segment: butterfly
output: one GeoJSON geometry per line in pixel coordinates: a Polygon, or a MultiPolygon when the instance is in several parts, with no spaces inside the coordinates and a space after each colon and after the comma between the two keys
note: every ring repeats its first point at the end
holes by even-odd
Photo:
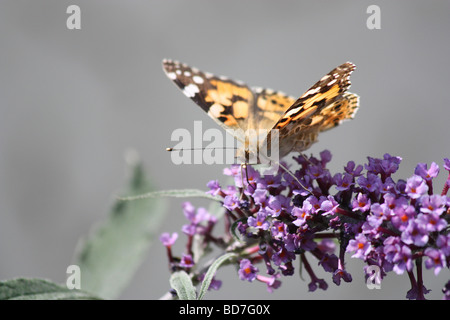
{"type": "Polygon", "coordinates": [[[319,133],[330,129],[338,125],[344,120],[353,118],[359,107],[359,96],[347,91],[350,86],[350,75],[355,68],[353,63],[347,62],[337,67],[324,76],[302,95],[297,99],[282,92],[258,87],[251,87],[240,81],[235,81],[222,76],[216,76],[212,74],[173,60],[163,59],[163,68],[168,78],[172,80],[182,91],[185,95],[191,99],[224,129],[234,135],[236,139],[244,143],[244,148],[248,149],[248,137],[246,132],[250,130],[260,130],[267,132],[276,131],[278,140],[278,154],[279,159],[294,151],[301,152],[307,149],[316,141],[319,133]]]}

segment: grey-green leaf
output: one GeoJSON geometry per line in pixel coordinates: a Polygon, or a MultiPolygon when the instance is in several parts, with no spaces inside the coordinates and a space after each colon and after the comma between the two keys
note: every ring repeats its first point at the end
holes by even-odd
{"type": "Polygon", "coordinates": [[[202,300],[207,291],[216,272],[219,267],[228,260],[233,258],[237,256],[235,253],[227,253],[222,255],[213,262],[206,273],[202,283],[201,286],[199,295],[198,300],[202,300]]]}
{"type": "Polygon", "coordinates": [[[142,199],[155,198],[165,197],[188,198],[204,198],[217,201],[220,201],[220,199],[209,194],[204,191],[196,189],[182,189],[178,190],[176,189],[174,190],[166,190],[149,192],[141,194],[130,196],[124,197],[120,197],[119,200],[126,201],[130,201],[142,199]]]}
{"type": "Polygon", "coordinates": [[[226,211],[222,203],[215,201],[216,202],[211,202],[208,208],[208,212],[212,215],[216,217],[217,219],[221,219],[226,211]]]}
{"type": "Polygon", "coordinates": [[[196,300],[196,290],[188,274],[184,271],[179,271],[172,274],[170,278],[170,284],[172,288],[176,291],[178,296],[180,300],[196,300]]]}
{"type": "MultiPolygon", "coordinates": [[[[142,262],[149,247],[156,236],[166,211],[166,199],[156,198],[148,198],[135,201],[126,201],[116,200],[107,219],[79,244],[75,264],[79,265],[81,272],[81,289],[86,290],[107,299],[113,299],[117,297],[129,282],[142,262]]],[[[131,178],[123,196],[134,196],[152,191],[152,186],[145,177],[141,163],[137,161],[130,161],[129,168],[131,172],[131,178]]]]}
{"type": "Polygon", "coordinates": [[[74,289],[72,290],[66,287],[44,279],[33,279],[20,278],[4,281],[0,281],[0,300],[81,300],[79,299],[98,300],[100,298],[84,291],[74,289]]]}

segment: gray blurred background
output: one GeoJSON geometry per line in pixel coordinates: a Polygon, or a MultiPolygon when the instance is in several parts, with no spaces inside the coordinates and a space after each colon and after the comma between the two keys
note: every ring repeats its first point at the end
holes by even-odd
{"type": "MultiPolygon", "coordinates": [[[[346,61],[352,61],[358,67],[352,76],[352,91],[361,95],[361,107],[355,119],[320,136],[319,142],[306,152],[315,154],[328,148],[334,156],[329,168],[334,172],[340,171],[349,159],[363,164],[367,156],[380,157],[386,152],[404,158],[396,178],[411,176],[418,162],[437,162],[443,171],[434,186],[439,193],[444,181],[442,158],[450,156],[449,144],[450,32],[450,1],[212,1],[208,0],[174,1],[151,0],[143,1],[3,1],[0,8],[0,280],[21,276],[46,278],[65,283],[67,266],[72,262],[74,249],[80,237],[86,235],[93,224],[104,219],[117,192],[125,183],[124,152],[132,147],[139,153],[147,171],[159,189],[192,188],[206,189],[206,183],[212,179],[224,180],[222,174],[223,166],[174,166],[165,148],[174,144],[170,139],[172,131],[178,128],[193,129],[193,120],[203,120],[203,128],[217,127],[215,123],[180,92],[164,75],[160,64],[163,57],[177,59],[209,72],[243,80],[250,84],[276,89],[298,96],[334,67],[346,61]],[[381,7],[381,30],[370,30],[366,27],[367,7],[375,3],[381,7]],[[81,30],[68,30],[66,9],[72,3],[81,7],[81,30]]],[[[363,279],[362,262],[348,257],[347,266],[353,276],[354,282],[335,287],[329,273],[317,272],[330,283],[327,291],[307,292],[307,283],[298,277],[284,278],[282,287],[273,294],[266,293],[265,285],[240,281],[232,267],[221,269],[216,277],[224,281],[222,289],[206,296],[211,299],[347,299],[404,299],[409,286],[408,277],[390,273],[379,290],[367,290],[363,279]]],[[[122,295],[122,299],[157,299],[169,289],[167,263],[164,247],[156,242],[130,285],[122,295]]],[[[169,212],[161,231],[178,231],[185,221],[178,200],[172,200],[169,212]]],[[[425,272],[425,284],[432,292],[428,298],[440,299],[442,286],[450,276],[447,268],[437,278],[430,272],[425,272]]]]}

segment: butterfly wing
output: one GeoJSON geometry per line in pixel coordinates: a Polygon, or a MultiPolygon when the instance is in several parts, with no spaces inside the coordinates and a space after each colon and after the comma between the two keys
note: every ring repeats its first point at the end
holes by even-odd
{"type": "Polygon", "coordinates": [[[330,129],[345,120],[353,117],[359,106],[358,96],[345,91],[350,87],[349,75],[356,67],[349,61],[336,68],[322,78],[298,99],[286,95],[269,89],[255,88],[250,88],[243,83],[203,72],[179,62],[170,60],[163,60],[163,67],[166,74],[183,92],[187,96],[202,108],[216,122],[245,145],[245,149],[248,150],[248,129],[256,130],[261,129],[267,133],[271,129],[279,129],[279,154],[280,158],[295,150],[300,152],[306,149],[317,140],[318,133],[330,129]]]}
{"type": "Polygon", "coordinates": [[[248,127],[249,114],[254,103],[255,99],[253,91],[245,84],[222,77],[218,77],[211,74],[203,72],[197,69],[176,61],[168,60],[163,60],[163,68],[167,76],[182,90],[185,95],[191,99],[205,111],[208,115],[228,132],[243,142],[245,138],[237,133],[241,132],[245,132],[248,127]]]}
{"type": "Polygon", "coordinates": [[[324,117],[324,119],[320,128],[321,132],[333,128],[341,123],[345,120],[354,118],[355,115],[359,107],[359,96],[353,93],[345,92],[341,97],[322,110],[319,114],[324,117]]]}
{"type": "Polygon", "coordinates": [[[255,94],[255,103],[253,106],[253,111],[250,113],[254,116],[251,120],[251,127],[261,129],[268,130],[272,129],[275,125],[285,113],[290,106],[295,102],[295,98],[287,95],[280,91],[275,91],[271,89],[265,89],[258,87],[254,87],[253,90],[255,94]]]}
{"type": "Polygon", "coordinates": [[[290,106],[276,123],[273,128],[279,130],[280,148],[280,158],[292,151],[304,151],[313,143],[317,140],[317,135],[321,132],[332,128],[339,124],[344,120],[353,118],[359,106],[359,99],[357,95],[345,91],[351,86],[349,78],[351,73],[355,68],[355,64],[348,62],[337,67],[323,77],[290,106]]]}

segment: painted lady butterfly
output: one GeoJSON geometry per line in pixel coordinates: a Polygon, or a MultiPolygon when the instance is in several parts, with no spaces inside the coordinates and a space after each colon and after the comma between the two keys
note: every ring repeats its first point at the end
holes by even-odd
{"type": "MultiPolygon", "coordinates": [[[[165,59],[162,64],[166,74],[182,91],[205,111],[213,119],[226,130],[236,135],[236,132],[245,132],[249,129],[279,130],[279,157],[281,158],[293,151],[301,152],[309,148],[312,143],[316,142],[319,133],[337,126],[344,120],[353,118],[359,106],[359,96],[345,91],[350,87],[350,74],[355,68],[354,64],[347,62],[337,67],[323,77],[300,97],[296,99],[281,92],[256,87],[252,88],[241,82],[207,73],[179,62],[165,59]]],[[[235,136],[240,142],[245,142],[246,136],[235,136]]]]}

